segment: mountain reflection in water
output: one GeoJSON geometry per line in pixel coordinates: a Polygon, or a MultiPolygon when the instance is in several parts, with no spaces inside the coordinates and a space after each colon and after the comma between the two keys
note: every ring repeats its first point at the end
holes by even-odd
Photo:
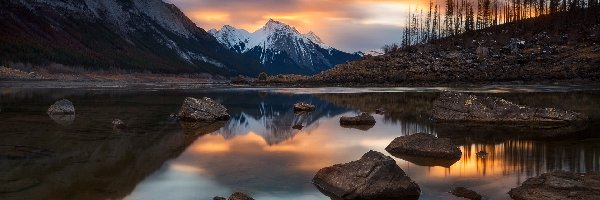
{"type": "Polygon", "coordinates": [[[142,90],[29,89],[3,89],[0,99],[0,126],[2,141],[0,145],[0,199],[211,199],[214,195],[226,196],[235,191],[247,192],[257,199],[328,199],[311,184],[311,179],[320,168],[357,159],[370,149],[388,154],[384,149],[395,137],[420,132],[425,132],[449,138],[459,144],[463,154],[460,160],[442,167],[417,160],[396,158],[401,168],[420,185],[423,192],[421,199],[453,199],[447,192],[458,185],[477,191],[490,199],[506,199],[508,190],[530,177],[552,170],[566,170],[580,172],[600,170],[600,135],[599,131],[600,91],[559,91],[495,93],[486,95],[498,96],[525,105],[563,108],[585,113],[591,117],[591,122],[584,128],[554,130],[552,137],[536,137],[550,130],[445,125],[432,122],[427,114],[439,92],[434,90],[392,93],[382,92],[353,93],[349,90],[336,94],[324,92],[328,89],[319,89],[313,94],[303,89],[302,95],[288,92],[231,89],[142,90]],[[176,112],[186,96],[200,97],[205,96],[218,100],[228,108],[232,118],[225,123],[206,126],[190,126],[178,123],[169,118],[169,114],[176,112]],[[72,124],[58,124],[45,114],[46,108],[59,98],[67,98],[76,104],[77,114],[72,124]],[[378,123],[368,131],[341,127],[338,120],[342,116],[374,111],[379,108],[385,109],[384,115],[374,115],[378,123]],[[317,105],[317,111],[300,116],[292,111],[291,104],[302,101],[317,105]],[[123,119],[129,126],[123,133],[112,130],[110,123],[115,118],[123,119]],[[290,128],[296,123],[305,126],[301,131],[290,128]],[[488,153],[484,159],[475,155],[481,151],[488,153]]]}

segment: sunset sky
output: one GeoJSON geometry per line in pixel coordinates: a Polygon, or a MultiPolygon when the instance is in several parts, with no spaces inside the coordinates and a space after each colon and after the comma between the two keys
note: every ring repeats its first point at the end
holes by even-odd
{"type": "MultiPolygon", "coordinates": [[[[294,26],[301,32],[305,33],[311,30],[321,37],[325,42],[339,49],[351,52],[378,49],[385,44],[400,41],[402,29],[409,7],[415,8],[421,1],[398,0],[164,0],[176,5],[200,27],[206,29],[219,28],[226,24],[245,29],[251,32],[261,27],[271,18],[294,26]]],[[[424,3],[421,7],[425,7],[427,3],[424,3]]]]}

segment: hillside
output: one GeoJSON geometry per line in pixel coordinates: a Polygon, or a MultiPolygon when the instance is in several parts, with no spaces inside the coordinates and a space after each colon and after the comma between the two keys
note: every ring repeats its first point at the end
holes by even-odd
{"type": "Polygon", "coordinates": [[[3,1],[0,7],[0,65],[9,65],[15,63],[24,63],[42,67],[54,64],[60,64],[71,67],[82,67],[88,70],[119,70],[129,72],[179,73],[206,73],[230,76],[239,74],[256,75],[264,69],[257,60],[231,51],[217,42],[215,38],[197,26],[175,6],[159,0],[83,0],[74,1],[68,0],[23,0],[21,1],[3,1]]]}
{"type": "Polygon", "coordinates": [[[270,77],[266,83],[284,83],[326,85],[428,85],[456,83],[489,83],[512,82],[591,81],[600,81],[600,11],[597,7],[578,12],[558,13],[496,26],[451,37],[429,43],[396,50],[381,56],[367,56],[360,60],[340,65],[311,77],[286,76],[270,77]]]}
{"type": "Polygon", "coordinates": [[[219,30],[214,29],[209,31],[220,42],[233,51],[256,58],[259,62],[265,66],[267,74],[315,74],[347,61],[359,59],[361,56],[357,54],[346,53],[324,43],[314,32],[310,32],[303,34],[293,27],[284,23],[270,19],[264,26],[252,33],[245,30],[226,25],[219,30]]]}

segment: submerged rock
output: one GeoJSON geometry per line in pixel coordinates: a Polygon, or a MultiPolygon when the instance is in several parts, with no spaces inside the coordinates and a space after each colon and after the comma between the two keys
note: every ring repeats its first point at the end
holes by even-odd
{"type": "Polygon", "coordinates": [[[340,124],[343,125],[374,125],[377,123],[376,122],[375,118],[371,115],[367,113],[361,113],[360,115],[353,117],[348,117],[344,116],[340,118],[340,124]]]}
{"type": "Polygon", "coordinates": [[[561,199],[600,199],[600,173],[596,172],[590,173],[555,172],[554,172],[543,174],[537,177],[530,178],[523,182],[521,186],[514,188],[509,191],[511,198],[519,200],[538,200],[561,199]]]}
{"type": "Polygon", "coordinates": [[[114,119],[112,122],[113,129],[122,129],[126,128],[126,124],[120,119],[114,119]]]}
{"type": "Polygon", "coordinates": [[[69,126],[73,124],[76,116],[75,114],[49,114],[49,117],[55,122],[60,125],[65,126],[69,126]]]}
{"type": "Polygon", "coordinates": [[[253,198],[248,195],[245,194],[240,192],[235,192],[235,193],[231,195],[228,199],[229,200],[254,200],[253,198]]]}
{"type": "Polygon", "coordinates": [[[462,153],[460,149],[449,139],[445,138],[438,138],[430,134],[424,133],[418,133],[411,135],[407,136],[403,136],[395,138],[385,149],[389,152],[395,156],[399,155],[400,156],[406,155],[407,156],[414,156],[423,157],[444,159],[453,160],[457,160],[461,158],[462,153]]]}
{"type": "Polygon", "coordinates": [[[227,109],[222,105],[218,103],[207,97],[200,99],[196,99],[191,97],[187,97],[184,101],[180,110],[177,116],[181,121],[199,122],[208,121],[206,122],[215,121],[228,120],[231,116],[227,113],[227,109]]]}
{"type": "Polygon", "coordinates": [[[0,194],[5,193],[10,193],[22,191],[36,186],[40,184],[40,181],[37,179],[32,179],[26,178],[28,179],[10,180],[0,180],[0,194]]]}
{"type": "Polygon", "coordinates": [[[228,200],[226,198],[218,196],[213,197],[213,200],[228,200]]]}
{"type": "Polygon", "coordinates": [[[373,151],[369,151],[358,160],[343,164],[338,164],[319,170],[313,179],[313,184],[325,194],[333,199],[350,199],[373,200],[414,199],[418,199],[420,194],[420,189],[418,185],[408,177],[405,173],[396,163],[394,159],[379,152],[373,151]]]}
{"type": "Polygon", "coordinates": [[[62,99],[58,101],[57,101],[47,109],[47,114],[52,115],[62,114],[63,115],[71,114],[75,114],[75,108],[72,102],[66,99],[62,99]]]}
{"type": "Polygon", "coordinates": [[[294,111],[299,112],[309,112],[314,111],[316,107],[314,105],[303,102],[299,102],[299,103],[294,104],[293,109],[294,111]]]}
{"type": "Polygon", "coordinates": [[[482,198],[482,196],[476,192],[463,187],[458,187],[456,188],[450,192],[452,194],[458,197],[461,197],[472,200],[481,200],[482,198]]]}
{"type": "Polygon", "coordinates": [[[341,124],[340,126],[344,128],[359,129],[357,130],[367,131],[374,127],[374,124],[366,125],[345,125],[341,124]]]}
{"type": "Polygon", "coordinates": [[[442,94],[434,103],[434,107],[432,113],[433,118],[440,122],[461,122],[494,123],[512,123],[534,125],[553,125],[551,124],[567,125],[574,122],[584,121],[588,119],[584,114],[552,108],[532,108],[515,104],[500,98],[490,97],[483,97],[461,93],[452,93],[448,92],[442,94]]]}

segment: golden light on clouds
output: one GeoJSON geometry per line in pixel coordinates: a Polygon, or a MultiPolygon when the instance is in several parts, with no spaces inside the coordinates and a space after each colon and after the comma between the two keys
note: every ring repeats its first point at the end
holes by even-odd
{"type": "Polygon", "coordinates": [[[218,29],[225,25],[230,25],[253,32],[261,27],[270,19],[278,20],[295,27],[301,32],[305,33],[311,31],[315,32],[327,43],[347,51],[365,50],[377,48],[389,43],[400,41],[402,29],[409,10],[419,7],[425,9],[430,1],[386,0],[257,0],[253,1],[241,0],[165,0],[175,4],[191,18],[199,26],[205,29],[218,29]]]}

